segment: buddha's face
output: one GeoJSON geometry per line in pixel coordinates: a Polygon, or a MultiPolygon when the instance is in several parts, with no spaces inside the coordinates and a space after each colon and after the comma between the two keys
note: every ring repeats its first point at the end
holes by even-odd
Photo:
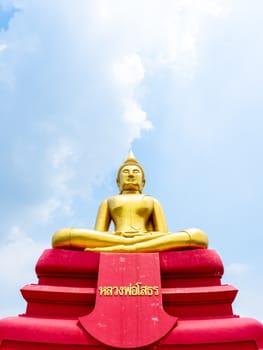
{"type": "Polygon", "coordinates": [[[137,191],[141,192],[144,186],[145,182],[145,180],[143,174],[141,170],[138,166],[134,165],[126,165],[120,170],[119,175],[117,179],[117,184],[119,188],[121,193],[126,190],[129,191],[137,191]]]}

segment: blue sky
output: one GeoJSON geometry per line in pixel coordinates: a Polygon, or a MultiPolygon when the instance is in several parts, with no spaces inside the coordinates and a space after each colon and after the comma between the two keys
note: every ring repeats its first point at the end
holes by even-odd
{"type": "Polygon", "coordinates": [[[263,5],[261,0],[249,0],[109,1],[103,0],[89,1],[79,0],[77,6],[74,0],[18,1],[0,0],[0,141],[1,176],[0,271],[1,290],[0,317],[24,313],[25,305],[19,291],[23,285],[36,282],[34,266],[42,251],[49,247],[52,234],[60,227],[93,227],[98,206],[102,199],[118,192],[115,183],[116,170],[125,158],[130,147],[145,169],[147,181],[145,192],[159,199],[165,210],[170,232],[189,227],[200,227],[209,235],[210,248],[216,250],[224,261],[225,271],[223,282],[237,286],[239,292],[234,308],[234,313],[263,320],[262,252],[263,240],[261,229],[263,188],[262,139],[263,25],[262,19],[263,5]]]}

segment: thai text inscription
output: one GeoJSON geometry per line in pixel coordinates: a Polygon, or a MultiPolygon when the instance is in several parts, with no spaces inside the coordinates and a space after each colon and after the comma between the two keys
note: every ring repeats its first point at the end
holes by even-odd
{"type": "Polygon", "coordinates": [[[157,286],[150,286],[144,285],[143,286],[141,282],[136,282],[135,284],[129,283],[129,285],[125,286],[103,286],[99,287],[99,295],[102,296],[148,296],[159,295],[159,287],[157,286]]]}

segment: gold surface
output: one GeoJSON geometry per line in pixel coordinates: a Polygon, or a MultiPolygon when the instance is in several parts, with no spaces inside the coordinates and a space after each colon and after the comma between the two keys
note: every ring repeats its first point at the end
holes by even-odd
{"type": "Polygon", "coordinates": [[[203,231],[193,228],[184,230],[174,233],[168,231],[165,216],[162,208],[159,202],[155,198],[141,193],[145,184],[144,172],[141,166],[130,151],[128,158],[121,166],[118,171],[117,182],[120,192],[120,194],[107,198],[102,202],[98,211],[96,222],[94,230],[77,228],[67,228],[61,229],[54,234],[52,240],[52,247],[57,248],[91,251],[108,252],[150,252],[198,248],[207,248],[208,244],[208,240],[206,235],[203,231]],[[110,222],[114,223],[114,232],[109,232],[110,222]]]}

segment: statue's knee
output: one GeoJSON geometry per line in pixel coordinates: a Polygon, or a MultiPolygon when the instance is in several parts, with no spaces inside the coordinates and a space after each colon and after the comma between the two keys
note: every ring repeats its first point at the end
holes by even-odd
{"type": "Polygon", "coordinates": [[[196,228],[189,228],[184,230],[189,236],[190,240],[190,243],[201,247],[206,248],[208,247],[208,237],[205,232],[200,229],[196,228]]]}
{"type": "Polygon", "coordinates": [[[63,248],[70,247],[71,244],[70,233],[69,229],[65,228],[63,229],[61,229],[55,232],[52,238],[52,247],[55,248],[63,248]]]}

